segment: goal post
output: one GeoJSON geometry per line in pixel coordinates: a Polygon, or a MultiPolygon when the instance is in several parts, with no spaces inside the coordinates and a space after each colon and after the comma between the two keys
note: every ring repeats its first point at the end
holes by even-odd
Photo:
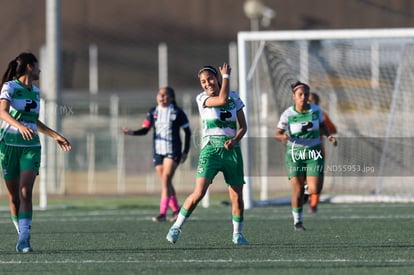
{"type": "Polygon", "coordinates": [[[309,83],[312,92],[316,92],[321,98],[321,106],[338,128],[338,147],[334,148],[326,143],[325,181],[323,195],[331,201],[351,198],[361,198],[365,200],[403,201],[410,200],[414,194],[414,187],[410,182],[414,177],[414,171],[408,166],[414,156],[414,126],[411,111],[414,106],[413,90],[414,84],[414,28],[400,28],[396,29],[362,29],[238,32],[239,93],[246,105],[245,112],[248,124],[248,131],[242,142],[245,165],[245,179],[247,184],[244,193],[245,207],[249,208],[275,197],[282,197],[291,193],[284,165],[284,146],[273,139],[279,117],[284,110],[294,103],[288,86],[297,80],[309,83]]]}

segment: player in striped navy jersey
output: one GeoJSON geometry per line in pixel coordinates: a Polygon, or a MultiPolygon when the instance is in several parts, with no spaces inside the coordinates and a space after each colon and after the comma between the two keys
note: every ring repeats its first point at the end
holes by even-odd
{"type": "Polygon", "coordinates": [[[33,251],[30,245],[30,230],[32,222],[32,194],[34,182],[39,171],[41,156],[41,147],[38,132],[48,135],[56,141],[62,150],[67,151],[71,150],[71,145],[65,137],[48,127],[39,120],[40,100],[40,90],[32,82],[39,79],[40,70],[37,59],[33,54],[24,52],[11,61],[2,79],[2,87],[0,95],[0,117],[3,121],[0,134],[0,159],[3,176],[8,193],[11,217],[19,236],[15,251],[24,253],[33,251]]]}
{"type": "Polygon", "coordinates": [[[324,122],[323,113],[320,107],[314,104],[308,103],[310,89],[308,85],[299,81],[291,86],[294,104],[283,112],[278,123],[275,138],[283,143],[287,144],[287,148],[285,156],[286,165],[289,179],[290,179],[293,191],[291,203],[295,230],[304,230],[302,219],[304,190],[305,180],[306,180],[308,187],[309,194],[320,193],[321,187],[319,178],[323,176],[324,166],[324,157],[321,146],[321,134],[326,135],[329,141],[336,145],[337,143],[336,138],[330,135],[329,131],[324,122]]]}
{"type": "Polygon", "coordinates": [[[188,196],[180,210],[177,220],[170,229],[166,237],[169,242],[174,243],[177,241],[183,225],[195,209],[197,205],[204,196],[217,173],[221,171],[223,173],[228,189],[232,205],[233,243],[239,245],[244,245],[249,243],[242,234],[244,209],[243,194],[244,177],[243,170],[243,160],[239,143],[241,139],[247,131],[247,125],[243,110],[244,104],[236,92],[229,92],[229,80],[231,69],[229,65],[225,63],[220,68],[222,83],[219,82],[218,70],[211,66],[206,66],[200,69],[198,75],[203,91],[196,98],[202,122],[202,143],[197,170],[197,177],[194,191],[188,196]]]}
{"type": "Polygon", "coordinates": [[[190,146],[191,133],[189,121],[184,111],[177,106],[175,99],[175,91],[170,87],[160,88],[157,94],[157,106],[152,108],[148,111],[145,119],[142,124],[142,128],[134,131],[128,128],[122,128],[125,135],[144,135],[148,133],[151,128],[154,128],[153,139],[153,159],[154,165],[161,182],[161,197],[160,202],[159,215],[152,218],[153,222],[161,222],[166,221],[168,206],[172,211],[171,223],[175,221],[178,215],[179,205],[175,189],[172,182],[173,176],[178,165],[186,160],[189,152],[190,146]],[[185,134],[184,147],[183,149],[180,136],[180,129],[183,129],[185,134]]]}

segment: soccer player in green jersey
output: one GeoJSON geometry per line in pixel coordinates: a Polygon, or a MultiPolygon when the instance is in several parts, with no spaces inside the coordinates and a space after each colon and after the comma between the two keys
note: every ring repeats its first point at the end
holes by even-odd
{"type": "Polygon", "coordinates": [[[18,233],[18,240],[15,251],[25,253],[33,251],[30,245],[30,230],[32,222],[32,193],[35,179],[39,171],[41,156],[41,147],[38,132],[48,135],[56,141],[62,150],[67,151],[71,150],[71,145],[67,139],[38,120],[40,107],[40,90],[32,82],[39,79],[40,70],[37,58],[31,53],[23,52],[9,63],[6,71],[3,76],[0,97],[0,119],[3,120],[0,133],[0,158],[2,173],[8,193],[11,217],[18,233]]]}
{"type": "Polygon", "coordinates": [[[201,150],[198,163],[195,189],[186,199],[181,209],[177,219],[170,229],[166,237],[169,242],[176,243],[184,223],[190,216],[197,205],[207,192],[208,188],[219,171],[223,173],[228,189],[232,205],[232,212],[233,234],[232,240],[234,244],[240,245],[249,244],[242,233],[244,208],[243,195],[244,176],[243,171],[243,163],[241,151],[239,144],[247,129],[247,125],[243,109],[244,105],[237,93],[229,91],[229,80],[231,69],[229,65],[225,63],[219,68],[221,75],[222,83],[219,82],[218,70],[211,66],[205,66],[199,70],[198,75],[203,91],[196,98],[197,103],[202,121],[202,141],[201,150]]]}
{"type": "Polygon", "coordinates": [[[310,87],[306,84],[298,81],[291,86],[294,104],[283,112],[278,123],[275,138],[283,143],[287,144],[287,148],[285,156],[286,165],[289,179],[290,179],[293,191],[291,202],[295,230],[304,230],[302,219],[304,190],[305,180],[306,180],[308,187],[309,194],[320,193],[321,186],[319,178],[323,177],[324,167],[324,157],[321,145],[321,134],[326,135],[329,141],[336,145],[337,143],[336,138],[330,135],[329,131],[325,124],[322,109],[317,105],[309,103],[309,99],[310,87]]]}

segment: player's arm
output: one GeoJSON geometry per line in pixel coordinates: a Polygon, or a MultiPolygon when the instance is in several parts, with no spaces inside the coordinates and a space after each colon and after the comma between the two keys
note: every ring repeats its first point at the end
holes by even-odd
{"type": "Polygon", "coordinates": [[[226,104],[227,104],[229,95],[229,79],[231,72],[231,68],[228,64],[224,63],[223,66],[219,67],[221,75],[222,75],[222,82],[219,94],[220,95],[216,96],[209,97],[205,100],[204,105],[207,107],[215,107],[222,106],[226,104]]]}
{"type": "Polygon", "coordinates": [[[324,120],[325,124],[327,127],[331,135],[336,134],[337,132],[336,126],[334,124],[331,120],[329,116],[324,112],[324,120]]]}
{"type": "Polygon", "coordinates": [[[149,132],[150,128],[144,127],[142,128],[137,130],[133,130],[129,128],[122,128],[123,133],[126,135],[138,136],[145,135],[149,132]]]}
{"type": "Polygon", "coordinates": [[[183,129],[185,134],[184,141],[184,148],[182,154],[181,162],[183,163],[187,158],[190,148],[191,136],[191,132],[190,127],[186,127],[184,128],[183,129]]]}
{"type": "Polygon", "coordinates": [[[152,113],[150,110],[147,114],[146,120],[145,118],[142,123],[142,128],[141,128],[137,130],[133,130],[129,128],[126,127],[121,129],[125,135],[139,136],[146,135],[149,131],[154,123],[151,121],[152,113]]]}
{"type": "Polygon", "coordinates": [[[238,127],[236,134],[233,138],[226,141],[224,145],[226,149],[228,149],[229,150],[234,148],[234,146],[238,144],[247,131],[247,124],[245,116],[243,109],[241,109],[235,114],[237,115],[238,127]]]}
{"type": "Polygon", "coordinates": [[[36,125],[39,132],[48,136],[54,139],[62,150],[66,151],[70,151],[72,147],[69,141],[63,136],[54,130],[50,128],[42,122],[39,120],[38,119],[36,125]]]}
{"type": "Polygon", "coordinates": [[[330,133],[328,128],[324,122],[322,122],[319,127],[320,130],[323,135],[327,136],[328,141],[329,141],[335,146],[337,145],[337,141],[335,137],[330,134],[332,133],[330,133]]]}
{"type": "Polygon", "coordinates": [[[183,128],[185,135],[184,144],[184,148],[183,153],[189,154],[188,153],[190,149],[191,133],[190,127],[185,127],[187,128],[183,128]]]}
{"type": "Polygon", "coordinates": [[[278,128],[277,127],[276,132],[274,136],[275,139],[285,144],[288,142],[289,138],[290,137],[286,134],[285,133],[286,131],[284,129],[278,128]]]}
{"type": "Polygon", "coordinates": [[[285,144],[289,141],[290,137],[287,131],[288,127],[288,119],[286,111],[284,112],[283,112],[278,123],[276,131],[274,137],[277,140],[285,144]]]}
{"type": "Polygon", "coordinates": [[[27,127],[11,116],[9,112],[10,106],[10,102],[6,99],[1,99],[0,102],[0,119],[6,122],[12,126],[17,128],[22,136],[24,140],[30,140],[32,139],[34,135],[34,131],[28,127],[27,127]]]}

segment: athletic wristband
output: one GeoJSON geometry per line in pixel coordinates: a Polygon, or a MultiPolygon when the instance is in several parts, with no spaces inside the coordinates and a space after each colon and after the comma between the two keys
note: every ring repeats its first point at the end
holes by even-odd
{"type": "Polygon", "coordinates": [[[228,74],[223,74],[222,76],[223,80],[225,78],[229,79],[227,78],[230,78],[230,75],[228,74]]]}

